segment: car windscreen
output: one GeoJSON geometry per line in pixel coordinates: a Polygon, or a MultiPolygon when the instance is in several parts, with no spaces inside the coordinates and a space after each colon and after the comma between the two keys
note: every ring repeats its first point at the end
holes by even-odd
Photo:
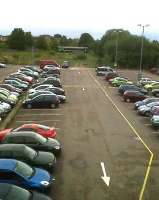
{"type": "Polygon", "coordinates": [[[32,149],[28,147],[26,147],[25,152],[27,156],[31,159],[34,159],[36,157],[37,153],[37,152],[32,149]]]}
{"type": "Polygon", "coordinates": [[[28,191],[24,189],[17,187],[16,186],[16,190],[14,186],[11,186],[10,190],[9,191],[5,197],[5,199],[3,200],[11,200],[9,199],[17,200],[15,199],[20,200],[29,200],[31,196],[31,193],[28,191]]]}
{"type": "Polygon", "coordinates": [[[34,172],[32,168],[28,165],[22,162],[18,161],[17,161],[16,165],[15,170],[18,174],[20,174],[25,178],[30,178],[34,172]]]}

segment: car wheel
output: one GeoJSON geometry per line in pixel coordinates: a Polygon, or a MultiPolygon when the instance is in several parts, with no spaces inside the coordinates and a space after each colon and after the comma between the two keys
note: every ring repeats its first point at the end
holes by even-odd
{"type": "Polygon", "coordinates": [[[146,118],[147,117],[149,117],[149,112],[147,110],[145,113],[146,118]]]}
{"type": "Polygon", "coordinates": [[[129,104],[130,100],[129,97],[128,99],[127,97],[126,102],[128,102],[129,104]]]}
{"type": "Polygon", "coordinates": [[[28,109],[31,109],[32,107],[31,103],[30,105],[29,103],[27,106],[28,109]]]}
{"type": "Polygon", "coordinates": [[[51,108],[55,108],[55,104],[51,104],[50,106],[51,108]]]}

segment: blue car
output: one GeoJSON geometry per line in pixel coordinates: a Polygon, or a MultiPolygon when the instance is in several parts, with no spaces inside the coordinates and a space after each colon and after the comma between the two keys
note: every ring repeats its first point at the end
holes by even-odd
{"type": "Polygon", "coordinates": [[[47,191],[50,187],[54,179],[52,179],[52,178],[48,172],[44,170],[39,168],[35,168],[31,167],[25,163],[14,159],[0,159],[0,183],[9,183],[20,186],[26,188],[30,189],[34,189],[42,191],[47,191]]]}

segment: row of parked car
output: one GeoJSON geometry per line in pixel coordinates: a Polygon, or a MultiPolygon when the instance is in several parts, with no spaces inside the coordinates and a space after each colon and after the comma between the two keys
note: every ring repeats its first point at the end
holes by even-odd
{"type": "MultiPolygon", "coordinates": [[[[55,128],[39,124],[33,123],[31,124],[24,124],[16,128],[10,128],[0,131],[0,198],[10,200],[10,199],[23,200],[52,200],[45,193],[49,191],[56,178],[52,173],[55,167],[57,158],[61,153],[61,144],[56,138],[57,133],[55,128]]],[[[16,74],[18,74],[18,81],[16,77],[12,78],[12,74],[3,81],[11,80],[19,86],[17,88],[21,90],[22,93],[28,90],[27,96],[23,104],[23,108],[42,107],[50,107],[50,108],[59,106],[59,103],[62,103],[66,101],[65,92],[62,88],[62,85],[60,79],[60,70],[57,66],[47,65],[42,70],[35,67],[31,68],[30,66],[20,68],[16,74]],[[22,72],[27,72],[34,74],[30,80],[28,80],[28,84],[19,81],[19,76],[22,77],[22,72]],[[28,85],[25,88],[23,84],[28,85]],[[25,70],[26,67],[29,70],[25,70]]],[[[21,80],[24,82],[27,80],[21,80]]]]}
{"type": "Polygon", "coordinates": [[[26,66],[21,68],[16,72],[11,74],[4,79],[0,85],[0,119],[2,120],[12,109],[17,103],[21,97],[21,96],[30,86],[39,76],[40,70],[37,68],[33,66],[26,66]]]}
{"type": "MultiPolygon", "coordinates": [[[[123,100],[127,102],[135,102],[134,107],[137,111],[137,113],[144,116],[149,117],[153,127],[155,128],[159,128],[159,98],[157,98],[159,95],[159,82],[153,80],[149,78],[141,78],[137,83],[133,83],[133,82],[124,77],[122,77],[114,70],[110,67],[102,66],[102,70],[105,69],[102,73],[102,76],[103,74],[105,80],[114,87],[118,87],[118,92],[122,97],[123,95],[123,100]]],[[[101,71],[100,67],[95,69],[98,76],[97,70],[101,71]]]]}
{"type": "Polygon", "coordinates": [[[44,193],[48,192],[53,183],[55,179],[52,172],[55,167],[56,163],[56,158],[61,152],[61,146],[58,140],[55,139],[57,134],[55,128],[33,123],[31,124],[24,124],[17,128],[3,129],[5,130],[0,131],[0,188],[0,199],[5,196],[7,200],[13,199],[22,200],[26,199],[41,200],[39,199],[48,200],[52,200],[48,197],[40,192],[44,193]],[[4,188],[8,188],[7,190],[4,188]]]}
{"type": "Polygon", "coordinates": [[[53,108],[59,107],[59,104],[62,103],[66,102],[65,90],[62,87],[62,85],[60,79],[60,68],[53,65],[47,65],[43,67],[42,71],[39,76],[38,80],[33,84],[32,85],[29,90],[26,99],[23,103],[23,107],[26,108],[48,107],[53,108]]]}

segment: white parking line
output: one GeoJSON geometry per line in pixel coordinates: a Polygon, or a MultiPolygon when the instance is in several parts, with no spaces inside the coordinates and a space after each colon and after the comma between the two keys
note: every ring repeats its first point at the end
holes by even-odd
{"type": "Polygon", "coordinates": [[[153,124],[143,124],[146,126],[151,126],[153,124]]]}
{"type": "MultiPolygon", "coordinates": [[[[62,111],[63,109],[58,108],[53,110],[51,109],[31,109],[33,111],[54,111],[52,112],[57,111],[62,111]]],[[[25,110],[25,112],[28,111],[30,112],[30,109],[29,109],[24,109],[20,111],[24,111],[25,110]]]]}
{"type": "Polygon", "coordinates": [[[37,113],[33,113],[31,114],[17,115],[17,117],[30,116],[62,116],[65,114],[53,113],[42,113],[44,114],[37,113]]]}
{"type": "Polygon", "coordinates": [[[62,120],[26,120],[22,121],[24,120],[18,120],[20,121],[16,121],[16,123],[31,123],[34,122],[32,123],[39,122],[60,122],[62,120]]]}
{"type": "Polygon", "coordinates": [[[155,134],[159,134],[159,132],[157,131],[155,131],[151,133],[155,134]]]}

